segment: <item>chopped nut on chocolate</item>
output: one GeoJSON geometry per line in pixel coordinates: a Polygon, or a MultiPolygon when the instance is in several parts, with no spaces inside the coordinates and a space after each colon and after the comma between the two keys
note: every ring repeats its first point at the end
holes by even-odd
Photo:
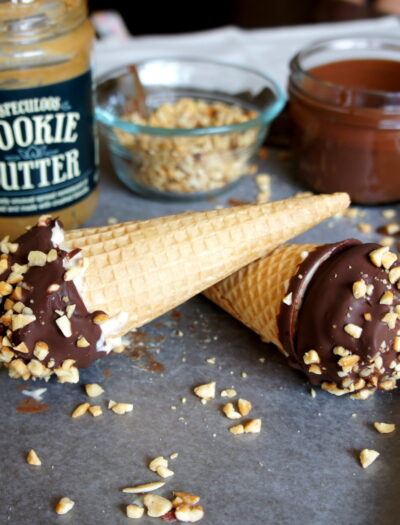
{"type": "Polygon", "coordinates": [[[88,403],[82,403],[75,408],[71,415],[72,418],[76,418],[80,417],[85,414],[88,410],[90,406],[90,404],[88,403]]]}
{"type": "Polygon", "coordinates": [[[231,403],[227,403],[222,409],[227,418],[228,418],[232,420],[241,418],[241,414],[235,410],[233,404],[231,403]]]}
{"type": "Polygon", "coordinates": [[[75,503],[74,501],[67,497],[64,497],[60,499],[56,505],[55,510],[56,513],[62,515],[67,513],[74,507],[75,503]]]}
{"type": "Polygon", "coordinates": [[[385,423],[379,422],[375,422],[374,425],[375,429],[380,433],[384,434],[391,433],[395,430],[396,427],[395,424],[385,423]]]}
{"type": "Polygon", "coordinates": [[[386,324],[387,324],[390,329],[394,329],[396,325],[397,318],[397,314],[394,312],[387,312],[381,319],[381,321],[386,324]]]}
{"type": "Polygon", "coordinates": [[[359,299],[365,297],[367,291],[367,287],[365,282],[362,278],[361,280],[354,282],[352,288],[353,292],[353,296],[357,299],[359,299]]]}
{"type": "Polygon", "coordinates": [[[388,251],[382,257],[382,265],[385,269],[389,269],[397,259],[397,255],[395,253],[388,251]]]}
{"type": "Polygon", "coordinates": [[[320,366],[313,364],[309,366],[309,373],[316,374],[316,375],[320,375],[322,374],[322,370],[321,370],[320,366]]]}
{"type": "Polygon", "coordinates": [[[353,355],[348,355],[340,358],[338,362],[339,366],[344,367],[348,367],[352,368],[353,366],[359,362],[360,358],[358,355],[352,354],[353,355]]]}
{"type": "Polygon", "coordinates": [[[398,336],[394,338],[393,344],[393,348],[396,352],[400,352],[400,336],[399,338],[398,336]]]}
{"type": "Polygon", "coordinates": [[[40,466],[42,463],[36,452],[33,449],[29,451],[26,458],[27,463],[34,466],[40,466]]]}
{"type": "Polygon", "coordinates": [[[389,291],[386,291],[381,297],[379,301],[380,304],[391,305],[392,305],[394,297],[393,293],[389,291]]]}
{"type": "Polygon", "coordinates": [[[122,492],[126,493],[130,493],[137,494],[149,492],[156,490],[164,486],[166,482],[158,481],[156,482],[152,482],[144,484],[142,484],[132,487],[122,488],[122,492]]]}
{"type": "Polygon", "coordinates": [[[47,262],[49,263],[54,262],[57,258],[58,257],[57,250],[53,248],[53,249],[50,250],[47,255],[47,262]]]}
{"type": "Polygon", "coordinates": [[[44,360],[47,356],[49,352],[49,348],[47,344],[46,343],[42,341],[38,341],[35,345],[33,352],[34,356],[40,361],[44,360]]]}
{"type": "Polygon", "coordinates": [[[316,364],[320,363],[320,358],[317,352],[318,351],[311,349],[313,350],[310,350],[303,355],[303,360],[305,364],[316,364]]]}
{"type": "Polygon", "coordinates": [[[377,243],[384,247],[389,247],[393,245],[395,241],[394,237],[386,236],[377,241],[379,242],[377,243]]]}
{"type": "Polygon", "coordinates": [[[215,387],[216,383],[215,382],[211,382],[209,383],[200,385],[194,388],[194,392],[199,398],[207,400],[210,400],[215,398],[215,387]]]}
{"type": "Polygon", "coordinates": [[[291,304],[292,306],[292,292],[289,293],[289,294],[284,297],[283,302],[285,304],[290,306],[291,304]]]}
{"type": "Polygon", "coordinates": [[[144,508],[134,504],[128,504],[126,507],[126,514],[128,518],[137,519],[141,518],[144,514],[144,508]]]}
{"type": "Polygon", "coordinates": [[[36,321],[36,319],[35,315],[16,314],[12,316],[12,330],[15,331],[20,329],[35,321],[36,321]]]}
{"type": "Polygon", "coordinates": [[[344,325],[344,331],[350,335],[352,337],[357,339],[361,337],[362,332],[362,328],[352,323],[351,323],[344,325]]]}
{"type": "Polygon", "coordinates": [[[400,266],[397,266],[389,270],[389,281],[393,284],[397,282],[400,278],[400,266]]]}
{"type": "Polygon", "coordinates": [[[104,389],[98,384],[94,383],[92,384],[86,384],[85,387],[86,394],[90,397],[96,397],[104,393],[104,389]]]}
{"type": "Polygon", "coordinates": [[[185,503],[180,504],[175,510],[175,515],[178,520],[184,522],[191,522],[191,523],[199,521],[204,517],[204,511],[201,505],[197,505],[192,507],[185,503]]]}
{"type": "Polygon", "coordinates": [[[29,353],[29,349],[28,348],[24,342],[22,342],[18,345],[13,347],[13,350],[22,353],[29,353]]]}
{"type": "Polygon", "coordinates": [[[350,350],[343,348],[345,347],[339,346],[337,346],[333,348],[333,353],[336,355],[343,356],[341,357],[347,356],[351,354],[350,350]]]}
{"type": "Polygon", "coordinates": [[[384,246],[384,247],[376,249],[370,252],[369,255],[371,261],[375,266],[380,267],[382,266],[382,259],[383,255],[389,251],[389,247],[384,246]]]}
{"type": "Polygon", "coordinates": [[[41,267],[46,265],[47,260],[47,256],[44,252],[40,251],[34,251],[36,250],[29,252],[28,256],[28,260],[29,266],[37,266],[41,267]]]}
{"type": "Polygon", "coordinates": [[[90,346],[90,344],[85,337],[81,336],[79,336],[77,341],[76,344],[77,347],[84,348],[90,346]]]}
{"type": "Polygon", "coordinates": [[[64,336],[65,337],[67,338],[72,336],[72,332],[71,323],[67,316],[66,315],[62,315],[62,316],[56,319],[55,321],[60,330],[64,336]]]}
{"type": "Polygon", "coordinates": [[[369,467],[377,458],[380,455],[378,451],[367,449],[363,449],[360,453],[360,462],[362,467],[365,468],[369,467]]]}
{"type": "Polygon", "coordinates": [[[153,517],[160,517],[168,512],[172,509],[172,505],[171,501],[161,496],[153,494],[146,494],[143,499],[144,504],[147,508],[147,512],[148,516],[153,517]]]}
{"type": "Polygon", "coordinates": [[[93,322],[96,324],[101,324],[109,320],[109,316],[107,314],[101,313],[99,314],[98,314],[93,318],[93,322]]]}

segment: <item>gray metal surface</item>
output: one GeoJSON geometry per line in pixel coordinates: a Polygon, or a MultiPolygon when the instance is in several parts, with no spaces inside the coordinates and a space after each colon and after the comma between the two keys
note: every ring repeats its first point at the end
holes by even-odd
{"type": "MultiPolygon", "coordinates": [[[[339,523],[357,525],[395,525],[400,523],[399,476],[400,459],[399,434],[380,435],[372,427],[374,421],[393,422],[400,426],[400,392],[379,393],[365,401],[337,398],[321,391],[312,399],[308,383],[301,375],[288,367],[278,351],[260,342],[256,336],[204,298],[198,297],[143,328],[127,354],[109,356],[81,372],[81,385],[62,385],[52,381],[47,384],[12,380],[0,370],[0,480],[0,524],[36,525],[64,523],[80,525],[105,525],[131,523],[125,516],[125,505],[136,499],[119,489],[159,478],[147,468],[149,458],[178,452],[179,456],[169,463],[175,474],[158,493],[169,496],[174,489],[199,494],[206,513],[203,525],[312,525],[339,523]],[[191,391],[195,385],[216,380],[218,393],[225,388],[234,387],[240,396],[253,403],[252,417],[262,417],[263,427],[260,435],[233,436],[227,429],[234,423],[223,416],[220,409],[225,400],[218,396],[204,407],[191,391]],[[106,393],[90,402],[103,405],[103,416],[94,419],[90,414],[71,420],[70,413],[76,405],[87,400],[82,385],[89,382],[101,383],[106,393]],[[46,387],[43,402],[49,406],[45,412],[29,414],[15,410],[26,398],[20,390],[24,387],[29,390],[46,387]],[[371,467],[363,471],[358,462],[358,452],[363,448],[376,449],[382,454],[371,467]],[[134,412],[120,417],[106,409],[108,399],[134,403],[134,412]],[[65,516],[56,516],[53,505],[63,495],[76,501],[75,509],[65,516]],[[33,447],[44,463],[35,468],[25,462],[26,452],[33,447]],[[163,373],[149,370],[154,360],[165,366],[163,373]],[[217,357],[215,366],[205,362],[209,357],[217,357]]],[[[109,165],[103,163],[101,204],[89,224],[103,224],[109,216],[119,220],[140,219],[176,212],[226,205],[229,199],[253,200],[257,192],[252,176],[231,192],[212,201],[186,204],[156,203],[133,196],[116,180],[109,165]]],[[[377,225],[385,223],[380,208],[366,208],[366,218],[331,220],[303,236],[304,241],[327,242],[350,236],[370,240],[378,237],[359,233],[355,224],[362,221],[377,225]]],[[[290,164],[273,152],[260,169],[273,175],[273,199],[283,198],[303,189],[289,178],[290,164]]],[[[145,524],[162,523],[159,519],[145,517],[136,522],[145,524]]]]}

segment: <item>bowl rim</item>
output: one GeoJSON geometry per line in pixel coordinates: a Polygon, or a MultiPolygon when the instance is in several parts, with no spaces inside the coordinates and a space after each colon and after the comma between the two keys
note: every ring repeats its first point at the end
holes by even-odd
{"type": "Polygon", "coordinates": [[[203,57],[187,56],[155,56],[139,60],[132,63],[123,64],[97,77],[95,84],[96,90],[102,83],[111,78],[117,73],[122,72],[131,65],[139,66],[147,62],[162,61],[175,61],[179,62],[188,61],[206,63],[234,68],[257,75],[267,81],[272,87],[276,99],[264,110],[259,112],[255,118],[239,123],[220,126],[214,126],[198,128],[165,128],[143,125],[125,121],[96,104],[95,113],[95,117],[99,122],[107,127],[111,126],[132,134],[142,134],[166,136],[198,136],[218,134],[225,134],[240,131],[244,131],[259,126],[267,124],[273,120],[280,112],[283,108],[286,102],[286,96],[284,92],[277,82],[257,69],[226,61],[215,60],[203,57]]]}

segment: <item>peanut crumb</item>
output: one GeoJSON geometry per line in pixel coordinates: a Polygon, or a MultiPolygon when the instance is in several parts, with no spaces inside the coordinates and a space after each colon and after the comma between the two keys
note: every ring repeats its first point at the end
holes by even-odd
{"type": "Polygon", "coordinates": [[[74,507],[75,503],[74,501],[67,497],[62,497],[58,502],[55,508],[56,513],[62,515],[66,514],[67,513],[74,507]]]}
{"type": "Polygon", "coordinates": [[[101,407],[98,405],[93,405],[89,407],[88,410],[93,417],[97,417],[101,415],[102,415],[103,412],[101,407]]]}
{"type": "MultiPolygon", "coordinates": [[[[221,397],[225,397],[232,398],[236,396],[237,394],[236,390],[234,389],[226,389],[221,391],[221,397]]],[[[399,340],[400,342],[400,337],[399,340]]]]}
{"type": "Polygon", "coordinates": [[[194,388],[194,392],[198,397],[207,401],[215,398],[215,387],[216,383],[215,382],[211,382],[209,383],[200,385],[194,388]]]}
{"type": "Polygon", "coordinates": [[[104,393],[104,389],[98,384],[94,383],[92,384],[86,384],[85,386],[86,394],[90,397],[96,397],[104,393]]]}
{"type": "Polygon", "coordinates": [[[161,481],[156,481],[158,482],[152,482],[144,484],[142,484],[132,487],[127,487],[122,489],[122,492],[127,493],[137,494],[150,492],[156,490],[157,490],[165,485],[165,482],[161,481]]]}
{"type": "Polygon", "coordinates": [[[85,414],[88,410],[90,406],[90,404],[88,403],[81,403],[83,404],[79,404],[74,410],[71,415],[72,418],[76,418],[80,417],[85,414]]]}
{"type": "Polygon", "coordinates": [[[377,459],[380,454],[377,451],[368,449],[363,449],[360,453],[360,457],[359,455],[361,465],[364,469],[368,467],[377,459]]]}
{"type": "Polygon", "coordinates": [[[260,433],[262,424],[262,422],[260,418],[256,418],[258,419],[253,419],[247,422],[244,426],[244,432],[247,433],[260,433]]]}
{"type": "Polygon", "coordinates": [[[344,331],[352,337],[357,339],[361,337],[362,332],[362,328],[352,323],[351,323],[344,325],[344,331]]]}
{"type": "Polygon", "coordinates": [[[357,225],[359,230],[359,231],[363,233],[370,233],[373,229],[371,224],[363,222],[361,222],[357,225]]]}
{"type": "Polygon", "coordinates": [[[238,402],[238,408],[241,415],[242,416],[247,416],[250,412],[252,408],[252,406],[250,402],[244,399],[239,399],[238,402]]]}
{"type": "Polygon", "coordinates": [[[141,518],[143,516],[144,512],[144,508],[134,504],[130,504],[126,506],[126,514],[128,518],[137,519],[141,518]]]}
{"type": "Polygon", "coordinates": [[[161,496],[153,494],[146,494],[143,499],[144,504],[146,507],[148,516],[153,517],[161,517],[172,509],[172,505],[171,501],[161,496]]]}
{"type": "Polygon", "coordinates": [[[244,432],[244,426],[241,424],[233,426],[229,429],[232,434],[236,435],[243,434],[244,432]]]}
{"type": "Polygon", "coordinates": [[[201,505],[197,505],[192,507],[185,503],[180,504],[175,510],[175,515],[178,520],[182,522],[191,522],[191,523],[199,521],[204,517],[204,511],[201,505]]]}
{"type": "Polygon", "coordinates": [[[232,420],[241,418],[241,414],[235,410],[233,404],[231,403],[227,403],[222,409],[227,418],[228,418],[232,420]]]}
{"type": "Polygon", "coordinates": [[[34,466],[40,466],[42,463],[35,450],[31,449],[28,453],[26,459],[27,463],[34,466]]]}
{"type": "Polygon", "coordinates": [[[375,428],[379,433],[384,434],[391,433],[396,429],[395,424],[386,423],[380,422],[375,422],[374,425],[375,428]]]}

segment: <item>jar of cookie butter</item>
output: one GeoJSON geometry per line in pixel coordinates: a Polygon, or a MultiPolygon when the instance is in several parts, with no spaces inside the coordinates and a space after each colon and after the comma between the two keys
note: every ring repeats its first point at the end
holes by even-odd
{"type": "Polygon", "coordinates": [[[75,227],[84,222],[93,212],[97,203],[97,184],[98,180],[93,112],[91,69],[91,52],[94,35],[92,26],[87,17],[86,0],[1,0],[0,5],[0,234],[16,235],[43,214],[51,214],[60,218],[66,228],[75,227]]]}
{"type": "Polygon", "coordinates": [[[289,93],[290,97],[289,108],[292,126],[294,154],[298,176],[316,191],[323,192],[345,191],[349,193],[353,202],[368,204],[388,203],[400,200],[400,39],[374,35],[362,36],[340,37],[313,43],[302,49],[291,61],[290,68],[289,93]]]}

